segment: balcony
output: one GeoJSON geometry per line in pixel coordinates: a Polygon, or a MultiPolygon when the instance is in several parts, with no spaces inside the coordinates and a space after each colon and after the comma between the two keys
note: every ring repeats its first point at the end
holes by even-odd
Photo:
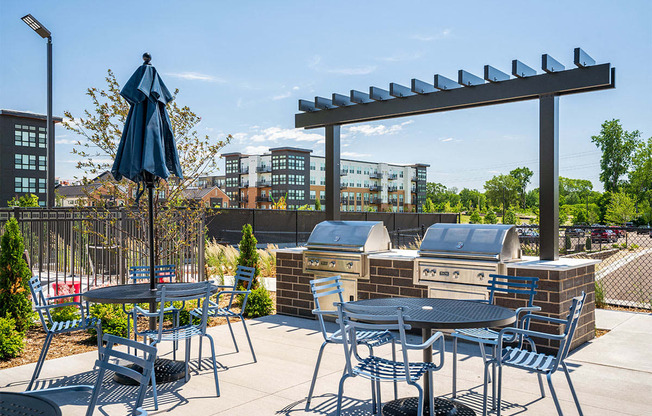
{"type": "Polygon", "coordinates": [[[369,191],[378,191],[380,190],[380,186],[376,185],[370,185],[369,187],[369,191]]]}
{"type": "Polygon", "coordinates": [[[398,187],[396,186],[389,186],[388,188],[388,192],[394,192],[398,191],[398,187]]]}
{"type": "Polygon", "coordinates": [[[381,179],[383,177],[382,173],[378,172],[374,172],[369,174],[369,178],[374,179],[381,179]]]}
{"type": "Polygon", "coordinates": [[[371,198],[369,201],[370,204],[381,204],[382,202],[381,198],[371,198]]]}
{"type": "Polygon", "coordinates": [[[248,188],[249,186],[249,182],[241,182],[239,186],[239,188],[248,188]]]}
{"type": "Polygon", "coordinates": [[[412,176],[411,179],[411,181],[415,182],[418,181],[418,177],[416,176],[412,176]]]}
{"type": "Polygon", "coordinates": [[[256,198],[256,202],[272,202],[272,200],[270,196],[257,196],[256,198]]]}
{"type": "Polygon", "coordinates": [[[346,170],[341,170],[340,172],[340,176],[344,176],[348,175],[348,171],[346,170]]]}
{"type": "Polygon", "coordinates": [[[239,174],[248,174],[249,172],[249,168],[247,167],[241,167],[239,171],[239,174]]]}
{"type": "Polygon", "coordinates": [[[398,175],[396,174],[389,174],[388,176],[388,180],[396,180],[398,177],[398,175]]]}
{"type": "Polygon", "coordinates": [[[257,181],[256,183],[256,187],[271,187],[272,185],[273,184],[269,181],[257,181]]]}
{"type": "Polygon", "coordinates": [[[259,166],[256,168],[256,172],[259,173],[268,173],[272,172],[272,167],[270,166],[259,166]]]}

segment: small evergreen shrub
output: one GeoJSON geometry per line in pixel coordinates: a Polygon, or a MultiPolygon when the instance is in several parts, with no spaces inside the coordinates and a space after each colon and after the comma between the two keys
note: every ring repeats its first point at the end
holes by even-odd
{"type": "Polygon", "coordinates": [[[589,251],[592,249],[592,240],[590,236],[586,238],[586,250],[589,251]]]}
{"type": "Polygon", "coordinates": [[[475,224],[481,224],[482,222],[482,218],[478,210],[474,210],[469,219],[470,223],[475,224]]]}
{"type": "Polygon", "coordinates": [[[244,313],[248,318],[253,318],[270,315],[273,311],[273,304],[271,296],[268,290],[262,285],[252,291],[249,295],[244,313]]]}
{"type": "Polygon", "coordinates": [[[16,357],[23,351],[25,338],[23,333],[17,330],[16,327],[15,320],[10,317],[0,317],[0,360],[4,360],[16,357]]]}
{"type": "Polygon", "coordinates": [[[599,308],[604,308],[606,305],[604,295],[604,291],[603,287],[602,282],[598,280],[599,281],[595,281],[595,306],[599,308]]]}
{"type": "MultiPolygon", "coordinates": [[[[244,224],[242,230],[242,238],[239,245],[239,250],[240,254],[238,258],[238,265],[246,266],[255,268],[255,272],[254,277],[249,288],[251,290],[256,289],[259,285],[258,277],[260,273],[258,262],[259,262],[259,255],[257,249],[257,240],[253,233],[252,226],[249,224],[244,224]]],[[[237,290],[242,290],[242,285],[237,290]]]]}
{"type": "Polygon", "coordinates": [[[495,213],[492,209],[489,209],[487,213],[484,218],[484,223],[487,224],[496,224],[497,222],[497,217],[495,213]]]}
{"type": "MultiPolygon", "coordinates": [[[[122,337],[127,337],[127,316],[120,305],[114,304],[94,304],[90,306],[90,316],[101,319],[102,325],[102,331],[105,333],[111,334],[122,337]]],[[[88,330],[94,340],[96,340],[96,330],[93,328],[88,330]]]]}
{"type": "Polygon", "coordinates": [[[31,276],[31,272],[23,257],[24,249],[23,238],[16,219],[12,217],[5,225],[5,230],[0,242],[0,316],[6,316],[12,318],[15,322],[16,329],[20,332],[24,332],[30,327],[34,316],[30,299],[29,280],[31,276]]]}

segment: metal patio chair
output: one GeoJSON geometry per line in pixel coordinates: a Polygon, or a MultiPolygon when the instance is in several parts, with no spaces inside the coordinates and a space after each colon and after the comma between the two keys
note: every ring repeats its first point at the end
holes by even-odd
{"type": "MultiPolygon", "coordinates": [[[[308,410],[310,405],[323,353],[327,344],[340,344],[343,342],[340,330],[338,330],[333,333],[329,334],[326,328],[324,320],[324,316],[328,316],[337,317],[337,309],[327,309],[334,305],[321,305],[322,298],[326,296],[335,296],[339,303],[343,303],[343,289],[340,282],[341,276],[335,276],[315,279],[310,281],[310,285],[315,304],[315,308],[312,312],[317,318],[319,322],[322,335],[324,339],[319,351],[306,404],[306,410],[308,410]]],[[[357,342],[368,347],[370,355],[373,355],[373,347],[384,345],[390,343],[392,344],[392,360],[396,360],[395,336],[389,331],[384,329],[377,331],[362,331],[358,333],[356,338],[357,342]]],[[[395,381],[394,386],[395,399],[397,397],[397,386],[395,381]]],[[[375,402],[375,392],[374,394],[374,404],[375,402]]]]}
{"type": "MultiPolygon", "coordinates": [[[[154,330],[138,331],[137,335],[142,336],[150,341],[153,346],[165,341],[172,342],[186,340],[185,363],[185,381],[189,380],[189,366],[191,341],[192,337],[206,337],[210,340],[213,367],[217,396],[220,396],[214,341],[212,337],[206,332],[210,297],[212,289],[211,281],[207,281],[193,284],[194,288],[187,285],[183,288],[176,288],[172,285],[159,285],[155,300],[163,306],[166,302],[199,300],[202,306],[194,311],[201,311],[199,324],[194,324],[192,320],[187,325],[164,328],[164,322],[165,308],[159,308],[157,312],[149,312],[136,305],[132,311],[134,323],[138,317],[153,317],[158,318],[158,328],[154,330]],[[197,286],[201,287],[202,294],[197,296],[197,286]]],[[[201,370],[201,353],[198,366],[201,370]]]]}
{"type": "Polygon", "coordinates": [[[27,391],[31,390],[41,371],[49,349],[53,337],[58,334],[79,331],[85,331],[93,327],[97,330],[98,354],[100,354],[102,338],[101,320],[90,316],[88,307],[88,303],[69,301],[62,303],[53,303],[51,301],[69,298],[74,298],[76,295],[63,295],[46,297],[43,292],[43,288],[40,280],[38,276],[34,276],[29,281],[29,285],[33,301],[37,312],[46,335],[43,346],[31,379],[27,387],[27,391]],[[51,315],[50,310],[51,309],[66,306],[76,306],[79,308],[81,315],[80,319],[54,322],[51,315]]]}
{"type": "MultiPolygon", "coordinates": [[[[489,300],[476,300],[479,302],[493,304],[495,300],[495,294],[498,293],[514,295],[527,295],[527,306],[519,308],[515,311],[517,319],[513,326],[518,325],[520,315],[527,312],[533,312],[540,311],[541,308],[533,305],[539,278],[535,277],[525,277],[491,274],[488,282],[489,300]]],[[[467,329],[456,329],[451,335],[453,339],[452,395],[453,399],[457,397],[457,353],[458,339],[462,339],[471,342],[478,343],[484,364],[488,361],[487,355],[485,347],[490,347],[492,352],[490,357],[495,358],[498,346],[498,336],[499,332],[488,328],[469,328],[467,329]]],[[[492,408],[495,407],[495,387],[492,385],[493,395],[492,408]]],[[[540,388],[543,394],[543,383],[541,377],[539,377],[540,388]]],[[[496,368],[492,365],[492,378],[495,378],[496,368]]]]}
{"type": "MultiPolygon", "coordinates": [[[[341,414],[343,391],[344,383],[347,378],[359,376],[371,380],[377,401],[376,414],[380,415],[382,407],[380,382],[387,381],[397,382],[401,381],[415,387],[419,393],[418,400],[417,415],[422,415],[424,406],[424,395],[423,388],[417,383],[424,374],[428,377],[429,385],[429,402],[433,402],[434,397],[433,372],[442,368],[444,363],[445,341],[442,332],[437,332],[422,344],[412,344],[407,342],[406,331],[411,329],[411,325],[404,323],[403,307],[381,307],[363,306],[344,303],[338,303],[338,321],[340,328],[346,360],[346,367],[339,384],[337,407],[337,416],[341,414]],[[402,361],[390,360],[372,355],[363,358],[358,353],[357,348],[359,343],[356,336],[360,333],[366,331],[382,331],[384,330],[398,331],[402,354],[402,361]],[[438,342],[439,363],[427,362],[410,362],[408,356],[408,350],[424,350],[433,346],[434,342],[438,342]]],[[[434,406],[429,406],[430,416],[434,415],[434,406]]]]}
{"type": "Polygon", "coordinates": [[[101,388],[105,372],[108,370],[132,379],[139,384],[137,399],[132,413],[136,416],[146,416],[147,414],[141,407],[143,403],[148,385],[151,381],[155,405],[155,409],[158,410],[156,383],[154,372],[154,367],[157,351],[154,346],[150,346],[131,340],[106,333],[102,339],[106,342],[106,346],[103,350],[102,358],[95,363],[99,370],[89,405],[87,409],[86,416],[92,416],[101,388]],[[125,345],[134,349],[135,354],[131,355],[114,349],[115,344],[125,345]],[[109,361],[118,360],[139,366],[140,371],[128,367],[123,364],[116,364],[109,361]],[[144,358],[137,357],[139,351],[144,354],[144,358]]]}
{"type": "MultiPolygon", "coordinates": [[[[170,284],[176,280],[176,265],[172,264],[167,265],[159,265],[155,266],[155,275],[158,280],[158,283],[165,283],[165,278],[170,284]]],[[[150,266],[130,266],[128,279],[134,284],[146,282],[149,282],[150,276],[150,266]]],[[[179,326],[179,316],[180,312],[185,306],[185,301],[181,308],[177,308],[172,305],[165,307],[165,314],[173,314],[174,326],[179,326]]],[[[126,310],[126,303],[121,306],[126,315],[127,313],[127,338],[131,338],[131,321],[132,317],[131,310],[126,310]]],[[[173,352],[173,360],[176,360],[176,352],[178,349],[178,343],[175,342],[173,352]]],[[[134,332],[134,334],[134,340],[138,340],[134,332]]],[[[136,321],[133,325],[137,325],[136,321]]]]}
{"type": "MultiPolygon", "coordinates": [[[[567,319],[558,319],[529,313],[522,317],[520,326],[526,326],[531,320],[564,325],[563,334],[557,335],[539,332],[516,327],[504,328],[499,332],[497,344],[501,353],[485,363],[483,415],[487,415],[487,390],[489,366],[495,363],[498,368],[497,385],[497,397],[498,403],[497,416],[501,414],[500,406],[501,402],[502,367],[507,366],[517,368],[536,373],[539,377],[545,375],[559,416],[563,415],[558,399],[553,386],[551,377],[561,365],[564,372],[579,414],[583,415],[578,398],[571,380],[565,360],[568,355],[573,337],[585,302],[586,295],[583,291],[580,296],[573,298],[567,319]],[[559,341],[559,348],[556,355],[548,355],[523,348],[523,344],[526,340],[530,345],[534,345],[532,337],[559,341]],[[504,343],[510,343],[516,340],[519,347],[504,347],[504,343]]],[[[542,397],[544,397],[542,388],[542,397]]]]}
{"type": "MultiPolygon", "coordinates": [[[[208,317],[225,317],[228,325],[236,351],[239,352],[239,350],[231,324],[230,319],[236,318],[241,320],[250,348],[254,362],[257,362],[257,360],[243,314],[245,310],[252,283],[255,273],[255,268],[238,265],[234,279],[234,283],[232,286],[228,285],[216,285],[220,289],[228,289],[218,292],[216,300],[209,302],[208,317]],[[219,306],[220,296],[228,297],[228,304],[224,307],[219,306]],[[239,295],[243,295],[241,307],[239,311],[234,310],[239,295]],[[244,290],[237,289],[242,286],[244,290]]],[[[201,312],[201,307],[190,312],[192,316],[200,316],[201,312]]],[[[200,344],[199,357],[201,370],[201,358],[202,342],[200,338],[200,344]]]]}

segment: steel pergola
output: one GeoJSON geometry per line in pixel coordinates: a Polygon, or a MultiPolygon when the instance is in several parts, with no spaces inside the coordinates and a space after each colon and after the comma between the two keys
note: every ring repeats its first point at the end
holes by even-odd
{"type": "Polygon", "coordinates": [[[349,96],[333,93],[331,99],[317,96],[313,101],[299,100],[299,112],[295,116],[295,127],[308,129],[325,127],[326,193],[325,207],[327,219],[340,219],[340,126],[349,124],[514,102],[539,99],[540,225],[540,259],[545,260],[558,260],[559,169],[558,165],[559,157],[559,96],[615,88],[615,69],[608,63],[596,65],[595,61],[579,47],[574,52],[574,64],[577,68],[566,70],[563,65],[547,54],[542,55],[541,74],[518,60],[512,60],[512,76],[485,64],[483,79],[463,70],[459,70],[457,82],[437,74],[432,84],[416,79],[411,79],[411,88],[392,82],[387,90],[372,86],[367,93],[351,90],[349,96]]]}

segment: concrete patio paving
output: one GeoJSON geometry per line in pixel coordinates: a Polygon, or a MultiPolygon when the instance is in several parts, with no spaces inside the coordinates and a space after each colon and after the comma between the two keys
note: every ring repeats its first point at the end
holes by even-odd
{"type": "MultiPolygon", "coordinates": [[[[193,343],[192,377],[188,383],[178,382],[159,385],[159,411],[154,411],[150,391],[144,405],[150,414],[173,415],[335,415],[337,388],[344,361],[342,346],[327,346],[310,411],[305,411],[305,401],[316,357],[322,338],[315,321],[277,315],[249,321],[249,327],[259,361],[253,364],[241,325],[235,326],[241,352],[236,354],[226,325],[209,329],[216,341],[221,397],[216,397],[212,371],[206,358],[209,348],[205,345],[202,371],[197,368],[197,342],[193,343]]],[[[585,415],[651,415],[652,403],[652,314],[596,310],[597,327],[612,330],[607,334],[586,344],[572,354],[568,361],[585,415]]],[[[556,415],[553,402],[548,393],[545,399],[540,398],[536,376],[509,368],[504,371],[503,415],[556,415]]],[[[74,356],[46,361],[39,387],[70,384],[92,384],[96,379],[92,368],[96,353],[85,353],[74,356]]],[[[476,347],[466,344],[461,346],[461,361],[458,367],[459,400],[481,413],[482,391],[482,364],[476,347]]],[[[95,414],[116,415],[128,414],[135,399],[135,388],[115,384],[108,375],[95,414]]],[[[357,378],[346,381],[345,390],[345,415],[371,414],[369,381],[357,378]]],[[[0,370],[0,389],[4,391],[24,391],[35,364],[0,370]]],[[[60,405],[64,415],[84,415],[89,394],[68,392],[49,396],[60,405]]],[[[435,376],[436,395],[451,397],[451,353],[446,353],[447,364],[435,376]]],[[[563,374],[559,373],[552,376],[565,414],[575,415],[576,411],[563,374]]],[[[385,383],[382,390],[384,402],[392,398],[392,384],[385,383]]],[[[399,396],[412,396],[416,391],[405,385],[399,385],[399,396]]],[[[169,345],[163,345],[160,349],[169,355],[169,345]]],[[[415,352],[414,359],[419,360],[419,352],[415,352]]]]}

